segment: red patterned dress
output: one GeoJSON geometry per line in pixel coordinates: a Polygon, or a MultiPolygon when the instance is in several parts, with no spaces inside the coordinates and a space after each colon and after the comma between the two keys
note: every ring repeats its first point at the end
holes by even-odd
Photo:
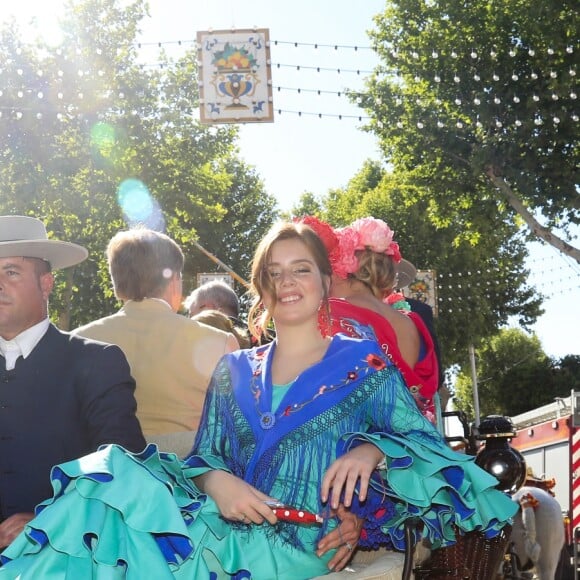
{"type": "Polygon", "coordinates": [[[437,359],[433,340],[426,326],[418,314],[410,311],[399,311],[410,317],[419,331],[421,342],[421,347],[418,361],[413,368],[405,361],[398,347],[395,331],[389,322],[385,317],[374,311],[353,304],[342,298],[329,298],[332,334],[343,333],[351,337],[373,339],[377,341],[385,353],[401,372],[406,383],[423,414],[433,421],[434,407],[433,398],[437,390],[439,373],[437,359]]]}

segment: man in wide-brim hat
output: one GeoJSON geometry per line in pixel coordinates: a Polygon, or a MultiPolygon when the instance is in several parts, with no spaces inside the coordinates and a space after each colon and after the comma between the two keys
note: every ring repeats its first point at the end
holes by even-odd
{"type": "Polygon", "coordinates": [[[48,299],[54,284],[52,270],[73,266],[88,258],[87,250],[77,244],[49,239],[44,225],[39,219],[23,216],[0,216],[0,549],[10,543],[32,517],[35,506],[52,495],[50,472],[53,465],[74,459],[96,450],[101,444],[116,443],[138,452],[146,445],[135,413],[134,383],[125,356],[118,347],[75,337],[56,328],[48,319],[48,299]]]}

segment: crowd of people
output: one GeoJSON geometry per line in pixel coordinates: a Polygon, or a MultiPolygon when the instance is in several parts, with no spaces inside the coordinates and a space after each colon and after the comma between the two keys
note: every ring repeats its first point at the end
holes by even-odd
{"type": "MultiPolygon", "coordinates": [[[[256,248],[251,273],[252,302],[246,324],[241,322],[237,295],[225,284],[215,282],[194,291],[185,302],[187,315],[181,314],[184,255],[169,236],[140,227],[116,234],[106,250],[115,295],[123,304],[120,311],[66,334],[48,321],[48,300],[53,284],[53,270],[73,266],[88,257],[85,248],[69,242],[49,240],[41,220],[20,216],[0,216],[0,574],[0,579],[121,577],[134,578],[310,578],[343,569],[357,548],[404,550],[406,520],[416,521],[413,541],[425,541],[433,551],[431,577],[455,577],[465,570],[441,570],[446,557],[465,537],[503,555],[516,505],[496,487],[497,480],[477,466],[470,456],[452,451],[435,425],[434,404],[441,382],[438,345],[422,318],[396,296],[403,261],[392,230],[381,220],[366,217],[338,230],[313,217],[275,224],[256,248]]],[[[493,562],[483,578],[493,578],[493,562]]]]}

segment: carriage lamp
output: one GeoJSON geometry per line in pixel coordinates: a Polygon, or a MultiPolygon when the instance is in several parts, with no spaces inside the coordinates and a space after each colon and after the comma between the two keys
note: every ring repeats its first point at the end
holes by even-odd
{"type": "Polygon", "coordinates": [[[509,441],[517,435],[514,426],[508,417],[497,415],[492,415],[485,418],[480,422],[476,436],[478,440],[484,441],[484,445],[477,454],[475,460],[476,464],[494,476],[499,482],[496,488],[510,494],[514,493],[524,484],[526,476],[526,464],[523,455],[517,450],[510,446],[509,441]]]}

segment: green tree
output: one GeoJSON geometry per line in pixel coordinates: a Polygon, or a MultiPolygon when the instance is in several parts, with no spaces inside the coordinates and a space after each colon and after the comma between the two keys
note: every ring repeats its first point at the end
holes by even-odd
{"type": "MultiPolygon", "coordinates": [[[[138,63],[137,34],[147,6],[143,0],[128,3],[117,0],[69,0],[62,22],[63,42],[53,47],[40,40],[33,44],[24,44],[14,23],[4,24],[0,46],[0,66],[4,86],[0,95],[0,149],[3,161],[0,171],[0,212],[36,215],[45,221],[52,236],[81,243],[89,249],[90,259],[73,270],[59,274],[57,290],[52,299],[52,312],[63,328],[69,328],[107,314],[116,307],[104,259],[105,246],[114,233],[137,221],[166,231],[180,243],[188,257],[196,254],[195,240],[212,249],[216,244],[215,232],[220,230],[219,246],[214,248],[226,263],[231,252],[238,268],[246,257],[241,248],[249,248],[275,217],[274,202],[252,170],[238,160],[235,145],[238,130],[232,126],[209,127],[200,124],[195,113],[199,103],[195,49],[185,52],[176,62],[163,55],[155,68],[138,63]]],[[[197,271],[197,261],[187,262],[187,282],[191,283],[197,271]]]]}
{"type": "MultiPolygon", "coordinates": [[[[214,220],[209,220],[201,215],[192,221],[202,246],[244,279],[249,282],[251,263],[254,251],[264,234],[272,224],[276,215],[274,198],[265,194],[263,182],[254,169],[250,168],[238,159],[228,158],[223,164],[222,170],[229,180],[229,186],[226,194],[221,197],[220,205],[223,209],[224,217],[219,217],[214,220]]],[[[220,270],[216,263],[198,251],[194,251],[186,265],[184,280],[191,280],[188,287],[193,288],[196,274],[200,272],[212,272],[220,270]]],[[[236,289],[240,296],[247,291],[247,287],[237,282],[236,289]]]]}
{"type": "Polygon", "coordinates": [[[372,119],[369,128],[379,137],[386,159],[397,169],[412,170],[430,204],[430,218],[434,224],[475,218],[483,205],[517,226],[525,221],[530,232],[580,262],[580,250],[554,234],[556,225],[569,235],[569,227],[580,223],[580,200],[577,180],[579,115],[576,83],[579,29],[576,3],[569,0],[483,0],[476,2],[458,2],[454,0],[387,0],[385,11],[375,18],[376,27],[370,37],[382,62],[367,83],[367,94],[357,96],[372,119]]]}
{"type": "MultiPolygon", "coordinates": [[[[502,329],[497,335],[486,341],[476,351],[477,380],[481,415],[499,414],[513,416],[552,402],[555,397],[570,395],[571,385],[562,377],[558,378],[559,368],[544,352],[537,336],[527,334],[519,329],[502,329]]],[[[457,377],[455,390],[456,394],[457,407],[467,412],[469,416],[474,416],[472,383],[469,367],[464,365],[457,377]]]]}
{"type": "Polygon", "coordinates": [[[294,216],[319,215],[321,211],[321,197],[309,192],[304,192],[300,197],[298,203],[294,204],[294,205],[289,213],[283,213],[283,219],[290,219],[294,216]]]}
{"type": "Polygon", "coordinates": [[[555,376],[557,390],[561,392],[567,392],[568,395],[571,390],[580,391],[580,355],[568,355],[556,361],[555,365],[556,377],[555,376]]]}

